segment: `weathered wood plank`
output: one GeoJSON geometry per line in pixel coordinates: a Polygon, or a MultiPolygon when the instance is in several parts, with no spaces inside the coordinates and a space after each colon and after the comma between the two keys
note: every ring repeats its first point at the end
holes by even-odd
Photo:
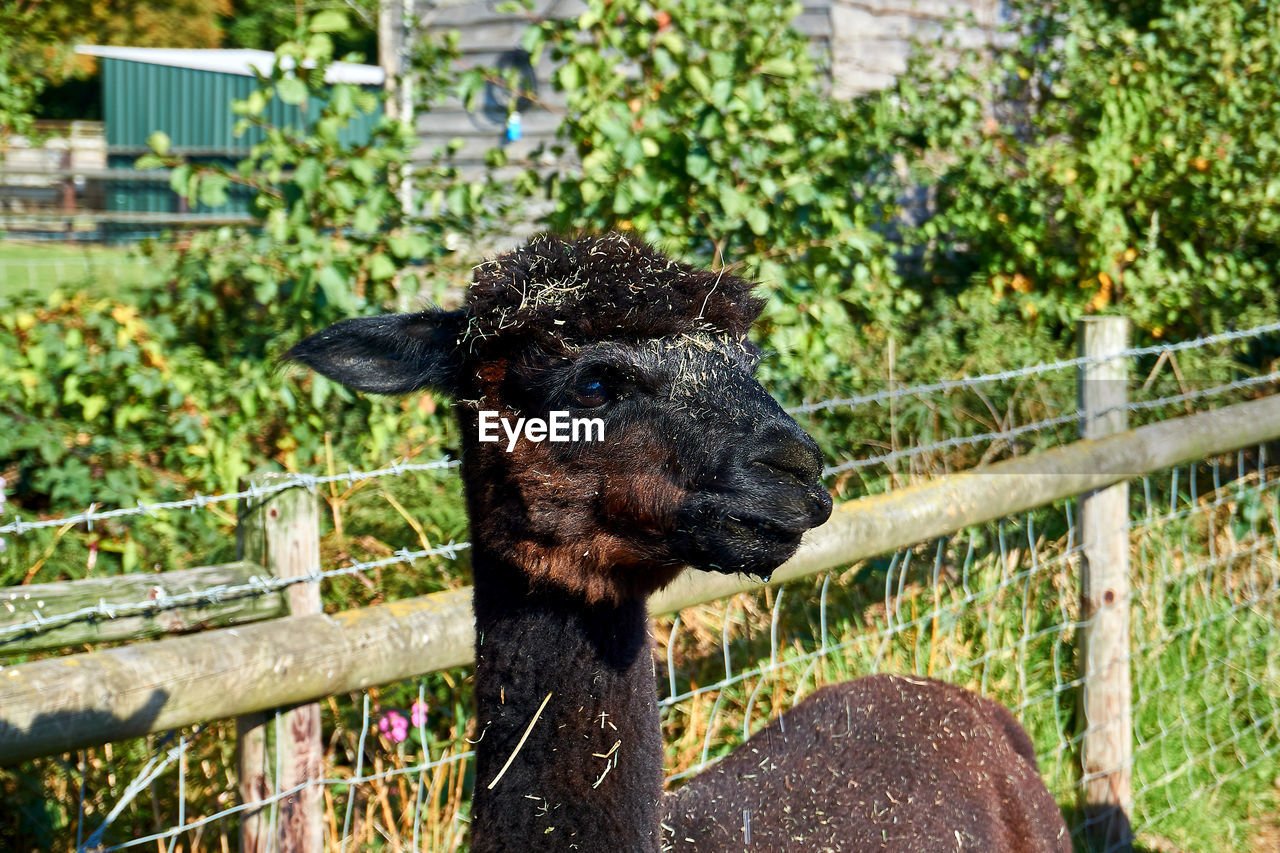
{"type": "Polygon", "coordinates": [[[67,656],[20,665],[0,671],[0,764],[188,725],[199,720],[224,719],[389,682],[423,672],[466,664],[472,659],[474,633],[469,588],[339,613],[290,617],[151,643],[67,656]]]}
{"type": "Polygon", "coordinates": [[[0,630],[42,619],[55,626],[21,633],[5,634],[0,639],[0,657],[90,643],[139,639],[276,618],[287,612],[281,594],[244,593],[223,600],[181,605],[167,604],[166,600],[219,587],[241,586],[268,575],[263,567],[248,560],[162,573],[141,573],[12,587],[0,590],[0,630]],[[59,618],[76,611],[100,607],[105,614],[59,624],[59,618]],[[146,602],[146,609],[140,612],[133,606],[146,602]]]}
{"type": "MultiPolygon", "coordinates": [[[[332,695],[472,663],[474,637],[469,588],[330,615],[299,616],[141,645],[45,660],[0,671],[0,764],[332,695]]],[[[776,572],[771,583],[776,584],[877,555],[1189,461],[1280,438],[1280,395],[1136,429],[1107,439],[1088,440],[900,490],[839,505],[826,525],[811,531],[799,553],[776,572]]],[[[736,576],[686,573],[651,602],[653,613],[667,612],[761,586],[736,576]]]]}
{"type": "MultiPolygon", "coordinates": [[[[264,710],[236,717],[236,735],[238,791],[241,804],[265,801],[272,793],[271,785],[272,771],[267,736],[269,716],[264,710]]],[[[240,816],[240,850],[244,853],[268,853],[271,836],[269,811],[259,808],[245,810],[240,816]]]]}
{"type": "MultiPolygon", "coordinates": [[[[415,119],[416,129],[420,136],[433,141],[443,139],[477,137],[488,141],[491,147],[500,144],[503,138],[503,125],[485,118],[475,116],[459,107],[434,109],[420,114],[415,119]]],[[[522,127],[525,137],[554,137],[560,121],[560,117],[545,110],[533,110],[522,114],[522,127]]]]}
{"type": "MultiPolygon", "coordinates": [[[[485,154],[491,149],[501,147],[506,151],[509,162],[533,162],[535,151],[544,143],[549,149],[555,140],[550,137],[536,137],[526,136],[519,140],[505,145],[499,145],[500,141],[496,134],[491,137],[462,137],[463,144],[459,151],[449,161],[456,165],[484,162],[485,154]]],[[[428,162],[437,150],[443,148],[449,142],[448,137],[437,139],[423,139],[415,149],[414,154],[416,162],[428,162]]]]}
{"type": "MultiPolygon", "coordinates": [[[[482,28],[492,24],[500,24],[510,20],[513,15],[496,11],[499,3],[492,0],[464,0],[464,2],[449,2],[425,4],[418,3],[415,11],[422,17],[425,27],[432,30],[482,28]]],[[[563,19],[580,16],[587,8],[587,4],[581,0],[536,0],[529,14],[536,18],[542,18],[551,15],[563,19]]]]}

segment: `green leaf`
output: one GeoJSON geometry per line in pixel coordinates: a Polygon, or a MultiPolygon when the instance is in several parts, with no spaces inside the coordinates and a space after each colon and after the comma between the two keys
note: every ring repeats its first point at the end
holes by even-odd
{"type": "Polygon", "coordinates": [[[759,66],[759,71],[764,74],[785,77],[790,77],[796,74],[797,69],[795,63],[791,60],[786,58],[776,57],[767,60],[759,66]]]}
{"type": "Polygon", "coordinates": [[[726,215],[733,219],[744,215],[748,209],[749,199],[734,187],[726,185],[719,189],[719,200],[726,215]]]}
{"type": "Polygon", "coordinates": [[[92,395],[82,400],[81,402],[83,417],[85,421],[93,421],[103,410],[106,406],[108,401],[103,395],[92,395]]]}
{"type": "Polygon", "coordinates": [[[294,181],[302,190],[309,192],[315,192],[319,190],[326,176],[326,168],[320,161],[314,158],[309,158],[300,162],[293,175],[294,181]]]}
{"type": "Polygon", "coordinates": [[[411,236],[401,235],[395,235],[388,238],[387,245],[393,255],[397,258],[408,260],[415,258],[416,242],[411,236]]]}
{"type": "Polygon", "coordinates": [[[711,86],[710,79],[700,66],[694,65],[687,68],[686,75],[692,88],[701,95],[705,97],[709,96],[711,86]]]}
{"type": "Polygon", "coordinates": [[[378,174],[374,167],[365,159],[358,158],[350,161],[349,166],[352,176],[361,183],[367,185],[375,183],[378,179],[378,174]]]}
{"type": "Polygon", "coordinates": [[[296,77],[287,77],[276,82],[276,93],[283,103],[296,106],[300,105],[306,102],[308,94],[307,88],[304,82],[296,77]]]}
{"type": "Polygon", "coordinates": [[[602,171],[611,171],[610,167],[614,159],[614,152],[609,147],[602,147],[589,152],[582,160],[582,171],[584,175],[593,175],[602,171]]]}
{"type": "Polygon", "coordinates": [[[325,9],[313,15],[308,24],[308,31],[315,33],[342,32],[350,29],[350,24],[345,12],[335,9],[325,9]]]}
{"type": "Polygon", "coordinates": [[[344,180],[338,180],[331,183],[329,188],[336,202],[336,206],[341,210],[348,210],[352,209],[356,206],[357,190],[355,185],[348,181],[344,180]]]}
{"type": "Polygon", "coordinates": [[[769,221],[767,213],[761,208],[756,207],[749,209],[746,213],[746,220],[753,233],[759,236],[764,236],[768,229],[769,221]]]}
{"type": "Polygon", "coordinates": [[[355,106],[361,113],[368,114],[372,114],[377,108],[380,101],[379,95],[371,91],[367,91],[364,89],[357,89],[355,93],[355,106]]]}
{"type": "Polygon", "coordinates": [[[193,178],[193,167],[188,164],[184,164],[177,167],[171,172],[170,179],[170,186],[173,191],[182,197],[190,199],[191,182],[193,178]]]}
{"type": "Polygon", "coordinates": [[[278,289],[275,281],[267,279],[256,283],[253,289],[255,299],[261,303],[268,304],[275,300],[278,294],[278,289]]]}
{"type": "Polygon", "coordinates": [[[262,114],[266,107],[270,97],[269,92],[262,89],[256,89],[249,94],[244,101],[246,115],[257,116],[262,114]]]}
{"type": "Polygon", "coordinates": [[[351,296],[347,282],[334,265],[326,264],[319,270],[318,281],[319,285],[329,303],[340,308],[346,308],[351,302],[351,296]]]}
{"type": "Polygon", "coordinates": [[[380,252],[371,256],[369,264],[369,277],[375,281],[379,281],[392,278],[395,274],[396,270],[396,266],[393,262],[386,254],[380,252]]]}
{"type": "Polygon", "coordinates": [[[201,180],[199,188],[199,199],[200,203],[209,207],[216,207],[226,204],[227,200],[228,179],[222,174],[208,174],[201,180]]]}
{"type": "Polygon", "coordinates": [[[566,91],[574,91],[578,90],[581,84],[581,77],[580,70],[576,64],[570,62],[561,67],[557,73],[557,82],[560,87],[566,91]]]}
{"type": "Polygon", "coordinates": [[[357,208],[354,215],[352,225],[355,231],[366,234],[372,234],[377,232],[379,228],[379,218],[368,203],[357,208]]]}
{"type": "Polygon", "coordinates": [[[340,84],[333,87],[330,103],[330,109],[335,113],[339,115],[346,115],[354,111],[355,107],[353,87],[349,85],[340,84]]]}
{"type": "Polygon", "coordinates": [[[171,148],[171,140],[166,132],[158,130],[150,134],[147,139],[147,145],[156,154],[162,157],[168,154],[171,148]]]}
{"type": "Polygon", "coordinates": [[[705,149],[696,149],[688,154],[686,158],[686,169],[690,177],[700,182],[705,182],[713,173],[711,160],[705,149]]]}
{"type": "Polygon", "coordinates": [[[528,26],[525,30],[522,36],[521,43],[521,47],[528,53],[532,55],[537,53],[542,49],[545,38],[545,36],[541,28],[536,26],[528,26]]]}

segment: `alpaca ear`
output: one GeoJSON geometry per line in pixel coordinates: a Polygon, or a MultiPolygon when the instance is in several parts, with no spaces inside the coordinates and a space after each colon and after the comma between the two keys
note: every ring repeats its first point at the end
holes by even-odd
{"type": "Polygon", "coordinates": [[[414,313],[347,319],[306,338],[291,348],[283,357],[284,361],[299,362],[349,388],[365,392],[390,395],[405,394],[429,388],[453,395],[461,385],[462,360],[458,340],[467,323],[463,310],[447,312],[438,309],[414,313]]]}

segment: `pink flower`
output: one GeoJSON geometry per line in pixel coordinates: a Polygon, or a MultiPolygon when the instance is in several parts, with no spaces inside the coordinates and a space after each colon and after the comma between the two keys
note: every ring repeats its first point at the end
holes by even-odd
{"type": "Polygon", "coordinates": [[[408,738],[408,721],[403,714],[394,710],[388,710],[383,714],[378,723],[378,730],[390,741],[397,744],[402,743],[408,738]]]}
{"type": "Polygon", "coordinates": [[[423,700],[415,700],[411,706],[410,717],[413,727],[423,727],[426,723],[428,711],[428,706],[423,700]]]}

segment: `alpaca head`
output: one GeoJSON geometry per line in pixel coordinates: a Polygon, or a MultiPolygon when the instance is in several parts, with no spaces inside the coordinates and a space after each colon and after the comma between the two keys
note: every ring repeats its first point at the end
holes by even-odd
{"type": "Polygon", "coordinates": [[[454,396],[462,428],[463,468],[476,547],[519,567],[533,584],[551,584],[598,602],[643,597],[669,582],[685,564],[705,570],[766,575],[794,553],[803,532],[828,518],[832,502],[818,480],[822,464],[817,446],[751,376],[761,353],[746,336],[762,305],[750,293],[751,283],[729,274],[695,270],[627,237],[611,234],[568,241],[549,235],[478,267],[463,308],[345,320],[300,342],[286,355],[353,389],[396,395],[428,388],[454,396]],[[599,419],[604,430],[581,430],[576,441],[511,439],[497,423],[517,424],[520,418],[550,421],[554,411],[569,419],[599,419]],[[498,441],[479,440],[485,422],[497,430],[498,441]]]}

